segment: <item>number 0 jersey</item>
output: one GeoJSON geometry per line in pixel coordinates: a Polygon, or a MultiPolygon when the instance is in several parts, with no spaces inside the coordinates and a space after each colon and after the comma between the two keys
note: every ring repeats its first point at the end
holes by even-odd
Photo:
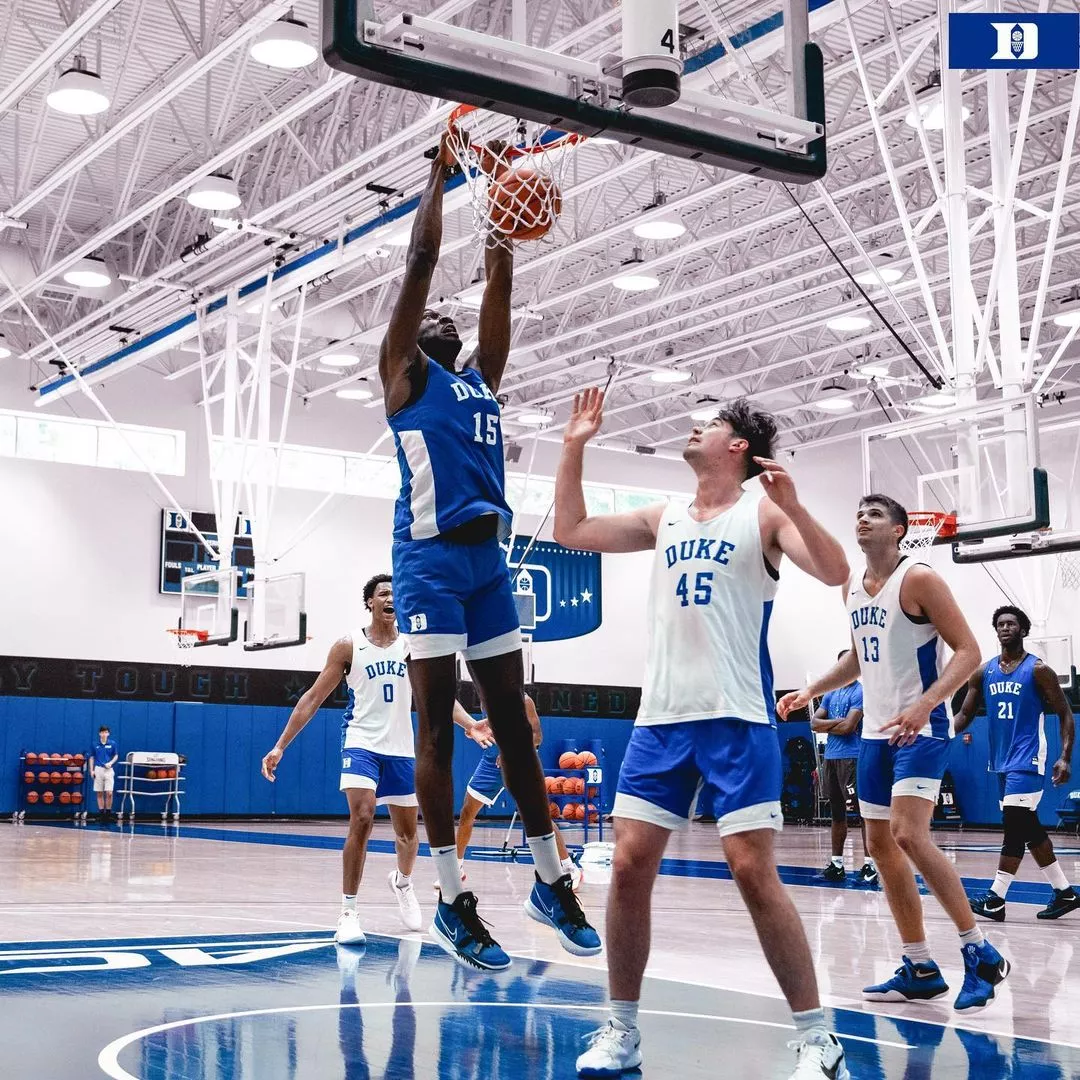
{"type": "Polygon", "coordinates": [[[686,499],[670,500],[660,519],[652,574],[646,669],[637,725],[648,726],[727,717],[762,724],[775,724],[775,699],[767,636],[777,578],[766,564],[760,538],[759,509],[762,491],[746,491],[732,507],[704,523],[692,519],[686,499]]]}
{"type": "MultiPolygon", "coordinates": [[[[902,609],[900,596],[903,579],[916,563],[903,556],[880,591],[871,598],[863,586],[864,571],[855,572],[850,582],[847,605],[855,649],[860,663],[864,705],[862,739],[888,739],[893,732],[880,729],[918,699],[937,679],[942,669],[944,647],[936,629],[926,617],[913,618],[902,609]]],[[[941,703],[932,711],[929,723],[919,736],[947,739],[951,736],[951,718],[946,703],[941,703]]]]}
{"type": "Polygon", "coordinates": [[[407,638],[401,634],[386,648],[373,644],[359,628],[352,635],[353,649],[351,666],[346,678],[349,700],[343,717],[342,734],[342,749],[360,748],[386,756],[415,757],[413,730],[411,719],[411,689],[406,668],[407,638]]]}
{"type": "Polygon", "coordinates": [[[1044,708],[1035,680],[1036,657],[1027,653],[1015,670],[1007,674],[1002,673],[999,656],[986,663],[983,674],[983,695],[987,711],[990,747],[990,772],[1033,772],[1043,776],[1047,759],[1044,708]]]}
{"type": "Polygon", "coordinates": [[[495,513],[500,519],[499,538],[509,536],[512,514],[505,500],[504,458],[499,404],[478,371],[469,367],[454,375],[426,356],[427,380],[423,394],[387,419],[393,432],[402,485],[395,509],[394,541],[427,539],[448,532],[482,516],[495,513]]]}

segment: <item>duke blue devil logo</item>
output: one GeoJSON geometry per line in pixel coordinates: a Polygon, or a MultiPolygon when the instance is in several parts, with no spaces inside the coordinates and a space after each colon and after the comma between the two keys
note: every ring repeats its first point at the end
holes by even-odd
{"type": "Polygon", "coordinates": [[[995,22],[991,24],[997,36],[997,49],[991,59],[996,60],[1032,60],[1038,58],[1038,25],[1030,22],[1007,23],[995,22]]]}

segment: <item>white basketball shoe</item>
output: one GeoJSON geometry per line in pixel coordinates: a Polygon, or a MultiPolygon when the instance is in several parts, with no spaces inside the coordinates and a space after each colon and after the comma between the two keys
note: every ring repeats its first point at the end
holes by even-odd
{"type": "Polygon", "coordinates": [[[576,1059],[577,1076],[594,1078],[619,1076],[625,1072],[640,1068],[643,1059],[640,1050],[640,1030],[636,1027],[628,1028],[616,1019],[609,1019],[606,1024],[589,1035],[589,1048],[576,1059]]]}
{"type": "Polygon", "coordinates": [[[788,1047],[797,1051],[797,1067],[791,1075],[790,1080],[850,1080],[850,1073],[847,1067],[843,1048],[835,1036],[830,1034],[828,1043],[824,1045],[797,1041],[789,1042],[788,1047]]]}
{"type": "Polygon", "coordinates": [[[389,886],[397,901],[400,916],[403,924],[409,931],[419,932],[422,928],[422,913],[411,881],[399,882],[399,873],[396,869],[390,872],[388,879],[389,886]]]}
{"type": "Polygon", "coordinates": [[[343,910],[339,916],[334,938],[338,944],[347,945],[366,945],[366,937],[360,925],[359,915],[356,910],[343,910]]]}

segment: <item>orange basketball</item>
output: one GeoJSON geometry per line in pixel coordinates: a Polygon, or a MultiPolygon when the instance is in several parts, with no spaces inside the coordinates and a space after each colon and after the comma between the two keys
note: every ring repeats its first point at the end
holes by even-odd
{"type": "Polygon", "coordinates": [[[72,754],[64,753],[61,758],[62,763],[66,765],[70,764],[72,760],[72,754]]]}
{"type": "Polygon", "coordinates": [[[83,754],[78,753],[73,756],[73,763],[82,766],[85,762],[85,758],[83,754]]]}
{"type": "Polygon", "coordinates": [[[590,803],[587,808],[588,820],[591,823],[596,823],[599,819],[597,808],[594,804],[590,803]]]}
{"type": "Polygon", "coordinates": [[[572,751],[567,751],[560,755],[559,764],[559,769],[571,769],[576,767],[577,754],[572,751]]]}
{"type": "Polygon", "coordinates": [[[597,765],[597,759],[595,754],[590,751],[585,751],[580,755],[581,761],[581,767],[591,767],[597,765]]]}
{"type": "Polygon", "coordinates": [[[151,780],[156,780],[158,777],[158,771],[154,769],[150,769],[147,774],[147,778],[151,780]]]}
{"type": "Polygon", "coordinates": [[[33,765],[37,764],[38,760],[38,755],[34,752],[27,752],[25,756],[25,763],[28,765],[33,765]]]}
{"type": "Polygon", "coordinates": [[[551,786],[553,778],[549,776],[544,776],[544,786],[547,793],[551,793],[551,786]]]}
{"type": "Polygon", "coordinates": [[[59,802],[63,804],[69,804],[71,801],[71,793],[68,791],[62,791],[59,796],[59,802]]]}
{"type": "Polygon", "coordinates": [[[61,774],[61,783],[65,785],[71,785],[73,778],[72,773],[66,771],[61,774]]]}
{"type": "Polygon", "coordinates": [[[39,794],[36,790],[32,790],[27,793],[26,797],[26,801],[30,804],[36,804],[39,800],[39,794]]]}
{"type": "Polygon", "coordinates": [[[78,784],[82,784],[84,781],[84,773],[80,771],[73,774],[73,783],[78,784]]]}
{"type": "Polygon", "coordinates": [[[559,805],[554,802],[549,802],[549,814],[553,821],[561,817],[559,805]]]}
{"type": "Polygon", "coordinates": [[[489,220],[496,230],[516,241],[534,240],[543,237],[552,227],[561,212],[561,193],[553,180],[527,165],[501,170],[489,186],[489,220]]]}
{"type": "Polygon", "coordinates": [[[36,774],[32,771],[25,771],[24,774],[24,782],[27,784],[33,784],[36,778],[36,774]]]}
{"type": "Polygon", "coordinates": [[[63,774],[59,771],[54,771],[50,773],[50,782],[53,784],[58,784],[62,783],[62,776],[63,774]]]}
{"type": "Polygon", "coordinates": [[[48,784],[50,781],[50,774],[47,770],[43,770],[38,773],[38,781],[43,784],[48,784]]]}
{"type": "Polygon", "coordinates": [[[168,770],[168,775],[170,779],[177,778],[178,773],[177,772],[177,768],[173,767],[168,770]]]}
{"type": "Polygon", "coordinates": [[[62,755],[58,753],[54,753],[50,755],[50,759],[51,763],[58,764],[62,764],[63,760],[62,755]]]}
{"type": "Polygon", "coordinates": [[[47,804],[53,803],[55,799],[55,794],[51,791],[46,790],[42,795],[42,801],[47,804]]]}
{"type": "Polygon", "coordinates": [[[83,797],[81,792],[76,790],[76,791],[71,792],[71,799],[72,803],[77,805],[82,803],[83,797]]]}

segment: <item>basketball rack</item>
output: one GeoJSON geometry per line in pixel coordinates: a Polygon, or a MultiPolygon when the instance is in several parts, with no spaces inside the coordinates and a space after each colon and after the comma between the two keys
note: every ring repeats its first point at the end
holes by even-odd
{"type": "Polygon", "coordinates": [[[789,115],[682,87],[675,103],[642,111],[625,101],[623,69],[630,60],[611,55],[595,60],[573,57],[402,11],[387,22],[377,20],[373,0],[322,0],[323,55],[330,66],[377,83],[491,110],[586,137],[601,135],[630,146],[778,181],[806,184],[826,175],[824,74],[821,49],[805,40],[805,18],[785,20],[785,27],[798,26],[792,46],[792,95],[801,115],[789,115]]]}

